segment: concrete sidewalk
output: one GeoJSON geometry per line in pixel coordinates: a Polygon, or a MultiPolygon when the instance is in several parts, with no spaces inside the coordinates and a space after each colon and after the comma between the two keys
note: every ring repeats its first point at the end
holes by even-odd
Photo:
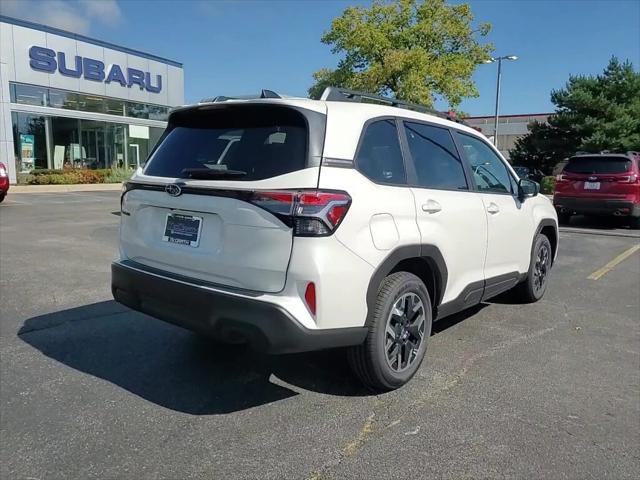
{"type": "Polygon", "coordinates": [[[9,192],[9,194],[16,193],[54,193],[73,192],[96,191],[106,191],[121,190],[122,186],[122,183],[110,183],[106,184],[84,184],[62,185],[11,185],[9,192]]]}

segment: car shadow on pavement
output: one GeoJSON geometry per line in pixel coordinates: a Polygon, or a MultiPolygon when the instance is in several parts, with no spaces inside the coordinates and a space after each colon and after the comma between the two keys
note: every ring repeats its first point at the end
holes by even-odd
{"type": "Polygon", "coordinates": [[[432,330],[432,335],[436,335],[454,326],[475,315],[489,305],[486,303],[481,303],[462,311],[444,318],[433,323],[432,330]]]}
{"type": "Polygon", "coordinates": [[[219,345],[206,338],[132,311],[111,300],[26,319],[18,334],[19,338],[49,357],[67,366],[110,382],[151,402],[173,410],[196,415],[220,414],[243,410],[281,400],[297,395],[296,388],[339,396],[362,396],[371,394],[362,387],[346,366],[345,351],[337,350],[275,356],[260,354],[243,346],[219,345]]]}
{"type": "MultiPolygon", "coordinates": [[[[207,338],[132,311],[113,301],[105,301],[26,319],[18,334],[19,338],[45,355],[69,367],[107,381],[151,402],[169,409],[196,415],[223,414],[247,409],[286,399],[299,394],[299,389],[337,396],[365,396],[374,394],[361,385],[348,368],[345,350],[340,349],[285,355],[265,355],[240,345],[220,345],[207,338]]],[[[480,305],[434,323],[433,334],[437,334],[475,314],[486,305],[480,305]]]]}

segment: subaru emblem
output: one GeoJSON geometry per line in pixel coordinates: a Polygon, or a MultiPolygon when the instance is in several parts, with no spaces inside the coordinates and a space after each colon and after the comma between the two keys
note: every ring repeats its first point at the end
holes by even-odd
{"type": "Polygon", "coordinates": [[[165,188],[165,192],[174,197],[181,195],[182,191],[180,186],[176,184],[167,184],[165,188]]]}

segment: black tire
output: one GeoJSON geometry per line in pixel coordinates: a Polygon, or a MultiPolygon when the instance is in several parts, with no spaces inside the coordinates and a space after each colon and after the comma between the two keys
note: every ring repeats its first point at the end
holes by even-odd
{"type": "Polygon", "coordinates": [[[558,217],[558,220],[559,224],[564,225],[569,225],[572,216],[570,213],[564,212],[559,212],[557,213],[558,217]]]}
{"type": "Polygon", "coordinates": [[[369,331],[364,343],[348,349],[348,360],[354,372],[365,385],[376,391],[389,391],[400,387],[409,381],[417,371],[426,353],[428,339],[431,333],[432,319],[432,307],[429,294],[423,282],[416,276],[407,272],[397,272],[386,277],[379,288],[375,305],[369,315],[369,331]],[[404,305],[403,315],[391,314],[396,302],[404,305]],[[393,363],[388,357],[394,357],[396,361],[396,368],[392,367],[393,363]],[[394,332],[395,337],[391,337],[386,325],[394,332]],[[402,367],[404,357],[407,363],[402,367]]]}
{"type": "Polygon", "coordinates": [[[516,299],[523,303],[533,303],[539,301],[543,296],[546,291],[549,275],[553,260],[553,252],[550,241],[545,235],[540,233],[535,238],[531,257],[529,270],[526,279],[515,287],[513,292],[516,299]]]}
{"type": "Polygon", "coordinates": [[[0,203],[5,199],[6,195],[6,193],[0,193],[0,203]]]}
{"type": "Polygon", "coordinates": [[[629,217],[629,225],[631,229],[635,230],[639,230],[640,228],[640,217],[629,217]]]}

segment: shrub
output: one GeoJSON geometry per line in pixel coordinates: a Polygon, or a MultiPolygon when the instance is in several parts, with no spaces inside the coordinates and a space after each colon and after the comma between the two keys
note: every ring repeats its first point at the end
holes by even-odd
{"type": "Polygon", "coordinates": [[[541,192],[544,194],[551,194],[554,192],[555,186],[555,177],[553,176],[546,176],[542,178],[541,185],[541,192]]]}
{"type": "Polygon", "coordinates": [[[68,176],[74,179],[76,183],[84,184],[103,183],[104,178],[104,174],[99,173],[97,170],[79,170],[81,171],[70,172],[62,175],[64,176],[68,176]]]}
{"type": "Polygon", "coordinates": [[[118,183],[129,179],[134,171],[127,169],[98,169],[94,170],[88,169],[69,169],[59,170],[43,169],[41,170],[35,170],[29,175],[25,175],[23,178],[24,183],[35,185],[62,184],[84,184],[107,183],[118,183]]]}
{"type": "Polygon", "coordinates": [[[108,175],[104,179],[104,183],[119,183],[128,181],[131,177],[133,173],[133,169],[125,169],[121,168],[119,169],[112,169],[108,175]]]}

